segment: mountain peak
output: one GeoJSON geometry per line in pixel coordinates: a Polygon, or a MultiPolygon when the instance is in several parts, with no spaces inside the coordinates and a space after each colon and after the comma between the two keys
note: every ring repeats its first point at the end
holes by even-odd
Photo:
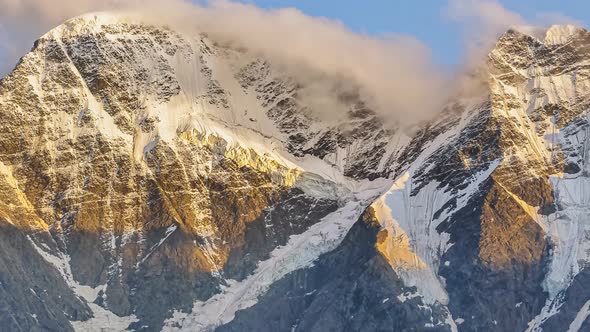
{"type": "Polygon", "coordinates": [[[92,12],[80,15],[69,19],[50,30],[39,39],[47,39],[65,37],[69,37],[96,32],[102,29],[102,26],[123,23],[138,23],[142,20],[130,13],[105,11],[99,12],[92,12]]]}
{"type": "Polygon", "coordinates": [[[583,28],[576,26],[567,24],[569,25],[553,25],[545,32],[545,36],[543,42],[546,45],[554,45],[563,44],[568,41],[571,37],[580,32],[585,30],[583,28]]]}
{"type": "Polygon", "coordinates": [[[535,26],[519,26],[508,29],[499,39],[500,44],[514,38],[518,39],[523,38],[527,39],[533,42],[537,42],[546,46],[552,46],[564,44],[570,40],[573,37],[578,34],[587,31],[583,28],[578,26],[567,24],[569,25],[553,25],[547,29],[535,26]]]}

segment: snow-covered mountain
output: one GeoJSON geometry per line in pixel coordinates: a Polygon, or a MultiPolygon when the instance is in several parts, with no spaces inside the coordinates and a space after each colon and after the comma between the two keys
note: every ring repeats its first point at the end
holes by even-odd
{"type": "Polygon", "coordinates": [[[69,21],[45,34],[0,85],[0,330],[13,331],[211,331],[423,331],[590,331],[590,180],[589,170],[590,32],[573,26],[554,26],[541,38],[510,30],[501,37],[488,57],[488,96],[484,99],[460,99],[451,103],[433,120],[412,133],[388,127],[356,94],[337,97],[349,110],[337,120],[317,118],[302,99],[301,85],[265,60],[244,51],[223,46],[203,35],[188,35],[166,28],[150,26],[116,14],[89,14],[69,21]]]}

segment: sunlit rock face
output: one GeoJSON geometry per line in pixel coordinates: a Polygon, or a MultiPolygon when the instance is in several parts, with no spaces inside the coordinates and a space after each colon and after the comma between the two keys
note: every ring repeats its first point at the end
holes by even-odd
{"type": "Polygon", "coordinates": [[[447,305],[460,330],[567,330],[576,316],[587,327],[584,305],[590,297],[588,292],[574,293],[570,290],[587,278],[584,268],[588,261],[588,224],[586,220],[589,212],[583,188],[586,178],[586,128],[590,99],[589,60],[590,34],[583,29],[552,27],[543,41],[516,31],[509,31],[502,36],[488,57],[489,100],[457,117],[459,125],[444,136],[451,144],[441,144],[434,138],[433,153],[425,153],[398,178],[389,191],[374,204],[389,241],[381,239],[377,247],[406,283],[416,285],[426,299],[447,305]]]}
{"type": "Polygon", "coordinates": [[[575,27],[551,27],[543,40],[512,30],[504,34],[488,57],[487,98],[459,99],[445,106],[438,118],[410,132],[386,126],[357,94],[335,96],[346,108],[338,120],[322,118],[302,100],[301,83],[245,49],[223,47],[203,34],[188,35],[114,14],[98,14],[73,19],[42,36],[0,85],[0,330],[96,331],[103,329],[147,331],[245,331],[407,330],[430,331],[565,331],[570,327],[587,328],[589,243],[588,153],[590,33],[575,27]]]}
{"type": "MultiPolygon", "coordinates": [[[[45,259],[48,276],[74,288],[73,293],[64,293],[57,318],[65,328],[99,328],[106,318],[137,329],[159,330],[174,310],[190,311],[196,301],[209,299],[232,279],[243,280],[254,272],[259,261],[268,260],[273,250],[288,243],[290,235],[302,233],[355,198],[353,191],[360,180],[388,171],[362,167],[362,154],[373,148],[372,144],[359,146],[370,135],[380,135],[385,142],[384,130],[370,110],[358,111],[357,101],[351,102],[349,117],[328,127],[310,128],[315,120],[297,104],[297,84],[286,78],[275,77],[270,64],[245,53],[219,47],[202,35],[186,36],[165,28],[150,27],[116,15],[101,14],[76,18],[49,32],[35,43],[34,48],[1,83],[0,186],[2,190],[0,216],[3,227],[22,235],[23,247],[45,259]],[[320,135],[347,136],[347,140],[325,146],[317,142],[320,135]],[[302,160],[308,148],[318,156],[302,160]],[[72,325],[67,321],[84,321],[93,316],[89,321],[72,325]],[[354,172],[356,179],[342,175],[354,172]],[[314,175],[309,169],[328,174],[314,175]],[[363,128],[363,123],[372,123],[371,128],[363,128]],[[73,309],[83,313],[70,314],[73,309]]],[[[1,320],[26,331],[36,326],[53,329],[47,318],[56,314],[48,310],[36,320],[23,313],[42,310],[11,292],[15,300],[1,320]]],[[[27,290],[26,284],[12,280],[12,286],[27,290]]],[[[345,234],[345,227],[331,241],[335,243],[345,234]]],[[[372,157],[385,158],[382,148],[372,157]]],[[[19,270],[9,270],[9,276],[17,275],[19,270]]],[[[360,203],[353,213],[361,214],[360,203]]]]}

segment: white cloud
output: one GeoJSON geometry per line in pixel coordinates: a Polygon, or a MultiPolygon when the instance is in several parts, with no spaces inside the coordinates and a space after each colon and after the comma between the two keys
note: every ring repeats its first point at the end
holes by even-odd
{"type": "MultiPolygon", "coordinates": [[[[90,11],[113,10],[130,10],[141,13],[143,19],[156,24],[166,24],[191,33],[198,31],[206,32],[216,41],[243,47],[270,60],[303,83],[306,99],[320,115],[343,111],[335,96],[342,92],[356,91],[387,120],[399,120],[407,124],[426,119],[436,114],[446,100],[472,82],[465,84],[461,75],[465,70],[472,71],[473,65],[453,73],[431,62],[429,48],[413,37],[393,34],[382,39],[352,32],[338,22],[323,18],[310,17],[295,9],[263,10],[253,5],[241,4],[223,0],[210,2],[207,6],[199,6],[183,0],[166,1],[162,0],[132,1],[112,0],[0,0],[0,22],[7,33],[0,36],[0,43],[7,51],[2,62],[4,72],[16,62],[15,54],[23,54],[35,38],[66,19],[90,11]]],[[[510,26],[528,24],[521,16],[504,8],[497,1],[485,0],[480,1],[450,0],[447,16],[464,23],[468,46],[467,63],[479,63],[498,36],[510,26]]]]}
{"type": "Polygon", "coordinates": [[[544,26],[547,26],[555,24],[564,25],[568,25],[582,26],[584,25],[582,21],[575,19],[561,13],[557,12],[542,12],[536,14],[536,22],[544,26]]]}
{"type": "Polygon", "coordinates": [[[143,19],[151,23],[166,24],[191,32],[206,31],[214,40],[228,44],[238,45],[269,59],[307,86],[304,92],[319,114],[343,111],[334,96],[344,91],[354,91],[360,93],[366,101],[386,118],[405,119],[423,119],[439,108],[449,91],[445,73],[430,62],[430,50],[417,40],[408,36],[391,35],[384,39],[353,33],[336,21],[308,16],[295,9],[263,10],[255,6],[225,1],[213,1],[206,8],[182,1],[167,2],[153,1],[136,6],[134,2],[78,0],[63,0],[59,2],[46,0],[0,0],[0,7],[7,8],[0,15],[0,21],[5,22],[12,33],[7,44],[24,51],[21,42],[31,43],[32,39],[69,17],[89,11],[112,9],[131,9],[142,12],[143,19]]]}

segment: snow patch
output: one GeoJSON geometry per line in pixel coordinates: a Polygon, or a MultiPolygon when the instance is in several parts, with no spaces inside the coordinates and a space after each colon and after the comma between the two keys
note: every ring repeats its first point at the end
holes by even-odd
{"type": "Polygon", "coordinates": [[[574,320],[569,326],[568,332],[579,332],[584,322],[590,315],[590,300],[588,300],[582,307],[578,313],[577,314],[574,320]]]}
{"type": "Polygon", "coordinates": [[[398,295],[397,297],[400,302],[405,302],[408,300],[413,298],[420,297],[420,294],[416,292],[405,292],[403,293],[398,295]]]}
{"type": "Polygon", "coordinates": [[[138,320],[135,315],[125,316],[121,317],[93,303],[88,303],[93,313],[94,317],[86,321],[72,321],[71,323],[75,331],[86,332],[118,332],[127,330],[127,327],[138,320]]]}
{"type": "Polygon", "coordinates": [[[76,331],[102,332],[105,331],[121,331],[126,329],[128,325],[138,320],[135,315],[120,317],[109,311],[93,303],[97,297],[99,292],[104,289],[106,285],[99,286],[95,288],[89,286],[81,285],[73,279],[69,261],[70,257],[59,252],[59,256],[56,256],[43,249],[27,234],[27,238],[33,247],[45,261],[54,266],[62,276],[68,285],[74,292],[79,297],[86,301],[93,313],[94,317],[86,321],[72,321],[71,323],[76,331]]]}
{"type": "Polygon", "coordinates": [[[571,37],[584,29],[571,25],[553,25],[546,31],[544,40],[544,44],[549,45],[557,45],[566,43],[571,37]]]}
{"type": "Polygon", "coordinates": [[[553,175],[550,179],[553,188],[556,202],[560,207],[559,211],[547,216],[542,216],[539,221],[554,243],[549,270],[543,285],[549,293],[550,298],[555,298],[560,292],[568,287],[573,279],[581,271],[581,265],[590,262],[590,222],[587,217],[590,213],[590,178],[584,177],[568,178],[553,175]]]}
{"type": "Polygon", "coordinates": [[[451,194],[449,188],[438,189],[440,183],[432,182],[421,189],[418,193],[412,194],[414,188],[412,175],[409,170],[397,179],[388,192],[372,205],[382,226],[388,233],[390,243],[383,244],[383,248],[390,253],[392,266],[408,286],[416,286],[427,302],[445,304],[449,301],[442,281],[436,276],[440,263],[440,258],[449,247],[449,234],[439,233],[436,229],[439,223],[467,204],[470,197],[478,191],[480,185],[499,166],[499,161],[493,161],[488,168],[474,175],[467,186],[456,194],[451,194]],[[455,208],[443,211],[435,220],[435,215],[452,197],[457,197],[457,204],[455,208]]]}
{"type": "Polygon", "coordinates": [[[528,323],[528,326],[525,332],[542,332],[541,325],[551,317],[559,312],[560,309],[564,302],[564,292],[559,294],[559,295],[552,299],[551,298],[547,299],[545,306],[542,308],[541,312],[528,323]]]}
{"type": "Polygon", "coordinates": [[[142,260],[138,263],[137,263],[136,267],[145,262],[151,255],[154,251],[162,245],[162,243],[166,241],[178,227],[178,225],[177,224],[173,224],[168,227],[165,231],[165,233],[163,237],[155,244],[148,250],[148,252],[142,260]]]}

